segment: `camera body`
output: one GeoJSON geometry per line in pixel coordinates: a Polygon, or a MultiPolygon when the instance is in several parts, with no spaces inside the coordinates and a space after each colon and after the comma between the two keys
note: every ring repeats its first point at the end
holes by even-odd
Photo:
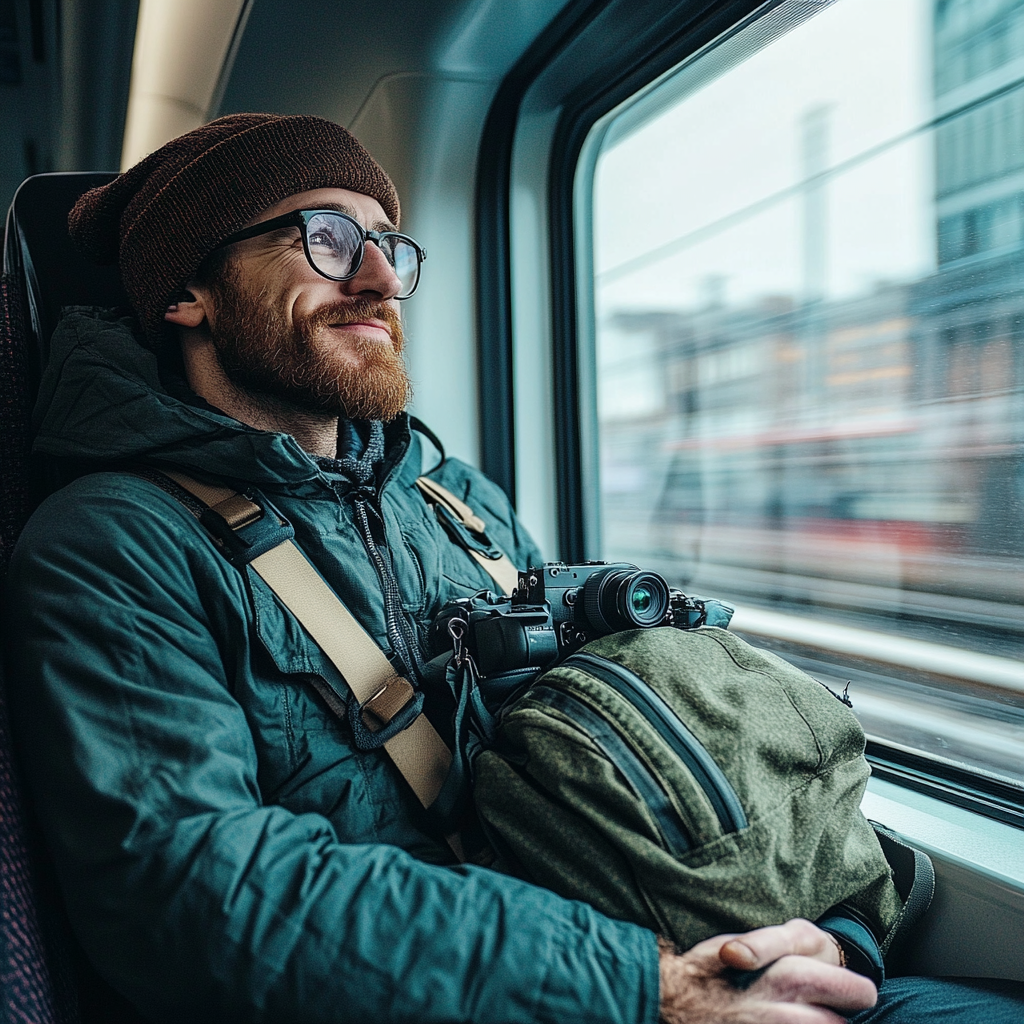
{"type": "Polygon", "coordinates": [[[578,564],[551,562],[519,572],[519,585],[510,597],[499,597],[487,591],[445,604],[431,628],[430,647],[437,652],[464,650],[472,656],[481,675],[485,677],[516,670],[548,668],[592,640],[621,630],[662,626],[694,628],[705,623],[704,603],[670,588],[662,576],[628,563],[589,562],[578,564]]]}

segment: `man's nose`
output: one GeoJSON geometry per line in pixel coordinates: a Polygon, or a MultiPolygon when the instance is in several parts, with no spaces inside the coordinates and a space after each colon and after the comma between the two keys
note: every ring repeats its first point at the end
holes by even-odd
{"type": "Polygon", "coordinates": [[[371,239],[364,243],[363,258],[358,271],[352,278],[342,284],[351,294],[372,295],[381,300],[389,300],[398,295],[401,289],[401,281],[394,269],[377,244],[371,239]]]}

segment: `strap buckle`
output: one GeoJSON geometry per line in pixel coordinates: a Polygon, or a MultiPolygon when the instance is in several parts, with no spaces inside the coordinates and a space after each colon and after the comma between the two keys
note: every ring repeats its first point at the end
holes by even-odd
{"type": "Polygon", "coordinates": [[[492,544],[486,534],[484,522],[477,520],[482,528],[478,531],[464,520],[459,520],[453,512],[444,504],[438,502],[434,507],[436,517],[451,540],[468,551],[477,553],[490,560],[499,560],[503,555],[502,550],[492,544]]]}
{"type": "Polygon", "coordinates": [[[349,717],[356,746],[363,750],[373,750],[382,746],[398,733],[409,727],[422,711],[425,695],[416,689],[403,677],[396,675],[384,683],[373,695],[360,705],[353,694],[348,704],[349,717]]]}
{"type": "Polygon", "coordinates": [[[252,488],[244,494],[234,494],[220,503],[208,507],[200,516],[200,523],[223,546],[226,557],[235,565],[241,567],[287,540],[294,538],[295,532],[291,522],[259,490],[252,488]]]}

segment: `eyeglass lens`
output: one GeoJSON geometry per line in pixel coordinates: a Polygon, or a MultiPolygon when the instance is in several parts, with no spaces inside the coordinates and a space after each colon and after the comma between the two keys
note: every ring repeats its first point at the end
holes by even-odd
{"type": "MultiPolygon", "coordinates": [[[[331,278],[343,279],[352,275],[363,245],[363,238],[356,224],[344,216],[325,212],[312,215],[307,223],[306,233],[310,258],[318,270],[331,278]]],[[[399,236],[386,235],[381,238],[378,246],[401,281],[401,289],[396,297],[402,298],[412,293],[418,280],[420,261],[418,250],[399,236]]]]}

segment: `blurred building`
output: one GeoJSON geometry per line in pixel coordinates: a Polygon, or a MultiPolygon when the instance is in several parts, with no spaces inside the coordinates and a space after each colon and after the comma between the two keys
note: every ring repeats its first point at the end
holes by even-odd
{"type": "Polygon", "coordinates": [[[930,449],[942,454],[948,472],[963,480],[977,509],[966,540],[972,551],[1015,553],[1024,539],[1022,500],[1024,493],[1024,406],[1021,385],[1024,380],[1024,2],[1020,0],[936,0],[934,7],[935,210],[938,272],[917,284],[913,308],[919,351],[915,388],[930,449]]]}
{"type": "Polygon", "coordinates": [[[1024,5],[1018,0],[936,0],[934,11],[934,78],[935,112],[940,121],[935,134],[936,209],[939,265],[978,255],[1016,250],[1024,243],[1024,5]]]}

